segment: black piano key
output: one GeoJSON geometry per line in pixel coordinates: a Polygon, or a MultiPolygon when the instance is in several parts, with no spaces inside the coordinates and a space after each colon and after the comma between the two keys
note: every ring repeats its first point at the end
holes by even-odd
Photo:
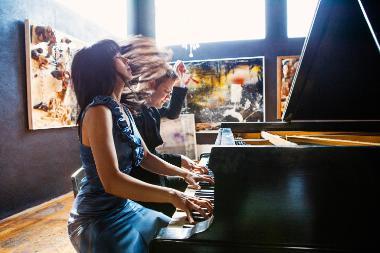
{"type": "Polygon", "coordinates": [[[214,194],[212,193],[194,193],[196,197],[197,196],[214,196],[214,194]]]}
{"type": "Polygon", "coordinates": [[[205,185],[200,187],[202,188],[200,189],[213,189],[216,187],[213,185],[205,185]]]}
{"type": "Polygon", "coordinates": [[[202,186],[200,187],[204,186],[208,186],[212,185],[208,182],[199,182],[199,186],[202,186]]]}
{"type": "Polygon", "coordinates": [[[214,196],[214,193],[200,192],[195,192],[195,196],[214,196]]]}
{"type": "Polygon", "coordinates": [[[206,220],[207,218],[202,217],[204,216],[197,216],[193,215],[193,218],[195,222],[200,222],[206,220]]]}
{"type": "Polygon", "coordinates": [[[214,188],[203,187],[200,189],[209,190],[214,190],[214,188]]]}

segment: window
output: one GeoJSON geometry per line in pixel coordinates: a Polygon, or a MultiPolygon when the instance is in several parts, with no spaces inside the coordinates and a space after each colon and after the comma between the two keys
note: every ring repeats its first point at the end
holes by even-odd
{"type": "Polygon", "coordinates": [[[113,35],[118,38],[125,38],[127,35],[127,19],[126,15],[127,11],[127,1],[125,0],[100,1],[88,0],[56,0],[61,4],[70,9],[74,11],[79,15],[88,20],[96,24],[113,35]]]}
{"type": "Polygon", "coordinates": [[[318,2],[318,0],[287,0],[287,33],[289,38],[302,37],[306,37],[310,28],[318,2]]]}
{"type": "Polygon", "coordinates": [[[265,38],[265,0],[177,0],[173,1],[167,0],[155,0],[156,30],[156,39],[159,44],[164,45],[171,45],[182,44],[192,42],[206,42],[223,41],[240,40],[261,39],[265,38]]]}

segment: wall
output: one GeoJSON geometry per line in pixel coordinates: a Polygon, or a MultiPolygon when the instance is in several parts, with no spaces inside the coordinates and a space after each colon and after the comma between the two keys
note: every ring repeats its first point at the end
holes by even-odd
{"type": "Polygon", "coordinates": [[[76,128],[57,129],[29,131],[27,115],[24,34],[24,19],[29,17],[34,23],[48,24],[61,31],[76,37],[84,41],[94,41],[111,36],[90,23],[80,18],[54,1],[48,0],[1,0],[0,5],[0,92],[1,96],[0,105],[0,219],[70,191],[71,187],[70,176],[74,170],[80,167],[79,150],[76,128]]]}

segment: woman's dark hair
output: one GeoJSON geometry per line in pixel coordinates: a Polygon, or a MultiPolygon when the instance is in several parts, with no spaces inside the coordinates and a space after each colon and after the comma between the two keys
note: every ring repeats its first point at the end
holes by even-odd
{"type": "Polygon", "coordinates": [[[100,95],[108,96],[112,94],[116,84],[116,78],[118,74],[114,64],[114,57],[120,52],[120,48],[118,44],[112,40],[102,40],[89,47],[85,47],[77,52],[74,57],[71,66],[71,74],[77,101],[80,107],[80,113],[78,119],[78,123],[85,107],[97,96],[100,95]]]}

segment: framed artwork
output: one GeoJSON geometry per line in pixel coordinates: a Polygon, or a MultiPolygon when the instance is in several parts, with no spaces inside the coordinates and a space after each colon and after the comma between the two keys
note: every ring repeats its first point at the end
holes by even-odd
{"type": "Polygon", "coordinates": [[[38,129],[58,128],[75,126],[77,116],[78,108],[73,87],[71,81],[70,69],[72,57],[76,51],[84,46],[84,43],[60,32],[49,26],[32,24],[29,20],[25,20],[25,36],[27,87],[28,117],[29,129],[33,130],[38,129]]]}
{"type": "Polygon", "coordinates": [[[297,69],[299,64],[299,56],[278,56],[277,59],[277,119],[281,119],[284,112],[285,107],[287,98],[288,97],[292,82],[297,69]]]}
{"type": "Polygon", "coordinates": [[[194,114],[181,114],[179,118],[171,120],[165,118],[161,119],[160,133],[164,142],[165,143],[156,149],[160,152],[167,153],[173,153],[185,155],[192,159],[197,159],[196,144],[196,138],[195,127],[194,114]]]}
{"type": "Polygon", "coordinates": [[[220,122],[260,122],[265,121],[264,114],[264,86],[264,57],[251,57],[249,58],[237,58],[206,60],[186,61],[184,63],[191,77],[188,86],[188,91],[183,111],[187,113],[191,113],[195,115],[196,130],[203,130],[217,128],[220,122]]]}

